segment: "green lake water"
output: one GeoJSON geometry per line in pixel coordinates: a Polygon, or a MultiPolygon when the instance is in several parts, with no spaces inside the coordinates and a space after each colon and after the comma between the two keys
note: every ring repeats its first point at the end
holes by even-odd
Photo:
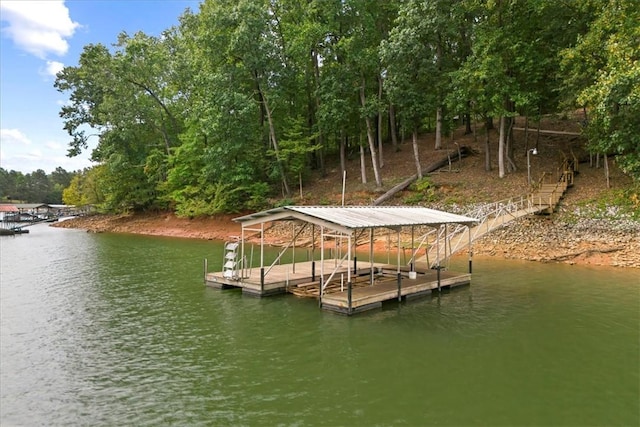
{"type": "MultiPolygon", "coordinates": [[[[408,426],[436,425],[531,426],[638,426],[640,422],[640,271],[475,258],[472,286],[404,303],[389,302],[381,309],[348,318],[319,310],[317,302],[286,295],[260,299],[243,296],[238,290],[220,291],[203,286],[203,258],[213,270],[223,258],[220,242],[109,234],[93,234],[78,230],[58,229],[42,225],[33,226],[29,235],[0,238],[1,271],[0,418],[1,426],[121,426],[319,425],[408,426]]],[[[460,259],[460,271],[466,270],[466,260],[460,259]]]]}

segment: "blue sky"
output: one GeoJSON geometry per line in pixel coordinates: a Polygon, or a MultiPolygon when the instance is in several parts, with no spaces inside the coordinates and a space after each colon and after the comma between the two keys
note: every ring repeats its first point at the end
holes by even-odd
{"type": "Polygon", "coordinates": [[[26,174],[41,169],[50,174],[58,165],[68,171],[75,171],[92,165],[89,160],[90,150],[78,157],[70,158],[66,156],[70,138],[63,129],[63,121],[59,117],[60,109],[69,96],[54,89],[55,73],[65,66],[76,66],[84,45],[101,43],[109,47],[116,42],[118,33],[125,31],[131,35],[138,31],[157,36],[164,30],[178,24],[179,17],[187,7],[196,12],[201,0],[0,0],[0,17],[1,23],[0,48],[0,166],[6,170],[15,170],[26,174]]]}

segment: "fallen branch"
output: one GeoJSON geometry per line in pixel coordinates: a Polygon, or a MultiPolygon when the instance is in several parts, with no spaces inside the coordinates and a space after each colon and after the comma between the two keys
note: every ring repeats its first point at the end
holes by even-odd
{"type": "Polygon", "coordinates": [[[615,248],[599,249],[588,249],[580,251],[549,258],[548,261],[563,261],[571,259],[583,255],[588,255],[610,253],[615,252],[624,249],[623,247],[613,247],[615,248]]]}
{"type": "MultiPolygon", "coordinates": [[[[448,164],[452,161],[466,157],[471,154],[471,150],[468,146],[463,146],[458,150],[452,150],[445,155],[445,157],[425,167],[422,171],[423,175],[433,172],[448,164]]],[[[373,206],[377,206],[391,198],[396,194],[410,186],[413,182],[417,180],[417,174],[415,174],[393,187],[384,194],[375,200],[372,204],[373,206]]]]}

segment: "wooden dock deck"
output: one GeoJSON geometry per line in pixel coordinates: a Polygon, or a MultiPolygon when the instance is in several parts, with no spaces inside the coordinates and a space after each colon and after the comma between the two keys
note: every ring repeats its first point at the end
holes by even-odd
{"type": "Polygon", "coordinates": [[[415,267],[415,278],[411,277],[407,267],[402,267],[398,278],[398,266],[380,263],[359,262],[349,267],[345,265],[337,267],[340,260],[324,260],[324,270],[320,261],[307,261],[290,264],[274,265],[261,280],[261,268],[246,269],[242,278],[225,277],[224,272],[205,273],[205,285],[218,289],[241,288],[244,294],[262,297],[289,292],[298,296],[319,298],[321,271],[324,271],[324,282],[334,273],[330,283],[326,286],[320,303],[323,309],[349,315],[380,307],[384,301],[406,299],[431,293],[434,290],[470,284],[471,274],[415,267]],[[347,281],[348,273],[347,268],[351,268],[351,290],[347,281]]]}

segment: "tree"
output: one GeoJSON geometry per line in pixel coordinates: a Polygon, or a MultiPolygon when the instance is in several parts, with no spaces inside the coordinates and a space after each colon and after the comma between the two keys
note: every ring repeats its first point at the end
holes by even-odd
{"type": "Polygon", "coordinates": [[[378,115],[383,113],[385,103],[380,100],[380,92],[382,81],[382,68],[378,52],[378,47],[385,33],[386,25],[378,20],[381,16],[378,11],[383,4],[377,1],[371,2],[364,0],[352,0],[343,3],[343,13],[350,25],[350,32],[340,40],[339,51],[343,53],[346,59],[346,64],[351,72],[347,74],[353,78],[352,84],[360,103],[360,117],[364,120],[366,133],[376,185],[378,189],[382,187],[379,158],[381,154],[376,142],[376,129],[374,125],[374,121],[378,115]]]}
{"type": "Polygon", "coordinates": [[[485,3],[471,1],[467,3],[473,16],[474,25],[472,34],[473,42],[471,54],[462,66],[452,73],[456,88],[450,96],[453,105],[460,110],[471,104],[475,110],[488,117],[501,117],[499,141],[499,175],[503,178],[507,170],[515,170],[508,139],[513,118],[520,112],[525,113],[544,110],[552,112],[557,111],[557,98],[559,79],[555,71],[559,66],[559,52],[573,41],[584,24],[579,8],[574,5],[580,2],[559,2],[552,0],[525,0],[518,2],[498,0],[485,3]]]}
{"type": "Polygon", "coordinates": [[[89,205],[93,205],[100,208],[105,208],[103,204],[105,200],[101,186],[106,182],[103,179],[105,166],[96,166],[85,170],[75,174],[71,180],[69,185],[63,190],[62,197],[63,203],[79,207],[84,207],[89,205]]]}
{"type": "Polygon", "coordinates": [[[55,85],[60,92],[70,92],[71,103],[61,109],[61,116],[65,121],[65,128],[71,136],[69,155],[73,156],[88,148],[87,128],[92,129],[100,139],[92,154],[92,160],[107,164],[106,172],[115,192],[110,199],[113,207],[119,209],[142,209],[154,206],[158,200],[157,192],[166,178],[166,158],[179,141],[177,137],[181,129],[181,119],[172,111],[181,100],[172,79],[172,56],[169,49],[172,39],[167,32],[164,38],[154,38],[138,32],[132,38],[123,32],[118,38],[113,55],[104,45],[89,45],[84,48],[78,67],[66,67],[58,74],[55,85]]]}
{"type": "Polygon", "coordinates": [[[442,120],[442,106],[445,92],[448,88],[448,74],[453,63],[452,47],[459,43],[454,42],[457,17],[452,13],[449,2],[439,1],[426,2],[412,0],[402,3],[395,26],[391,31],[388,39],[382,41],[380,50],[387,72],[385,87],[392,101],[399,109],[398,115],[404,128],[411,132],[416,166],[418,177],[422,178],[417,141],[418,133],[424,118],[434,111],[437,116],[436,139],[436,149],[441,148],[442,120]]]}
{"type": "Polygon", "coordinates": [[[609,0],[603,6],[598,17],[590,28],[589,32],[576,47],[565,52],[566,64],[574,69],[569,74],[573,81],[584,81],[584,86],[577,96],[577,102],[587,108],[590,114],[586,131],[593,149],[604,154],[616,154],[621,168],[636,180],[640,180],[640,91],[640,25],[640,6],[634,0],[609,0]],[[594,50],[598,51],[599,64],[598,71],[586,77],[581,71],[588,70],[581,62],[580,58],[594,50]]]}

